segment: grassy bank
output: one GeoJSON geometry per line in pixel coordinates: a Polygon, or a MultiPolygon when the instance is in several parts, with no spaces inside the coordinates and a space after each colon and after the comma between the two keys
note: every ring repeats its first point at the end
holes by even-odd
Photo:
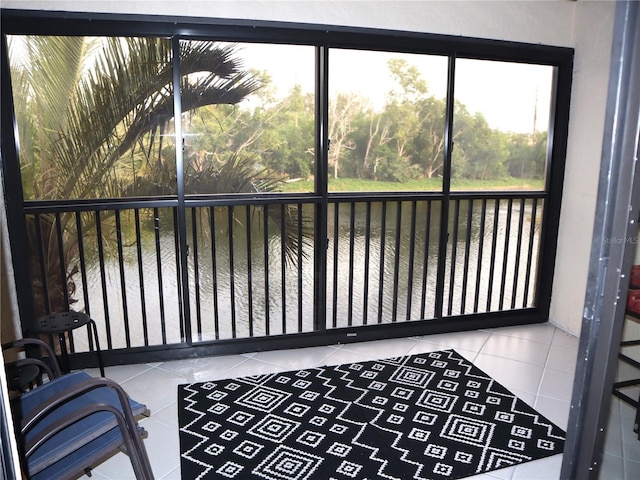
{"type": "MultiPolygon", "coordinates": [[[[329,191],[348,191],[352,192],[361,191],[442,191],[442,178],[435,178],[402,182],[388,182],[345,178],[343,179],[329,179],[329,191]]],[[[457,190],[541,190],[545,187],[542,179],[530,179],[506,178],[495,180],[480,180],[458,179],[452,180],[451,188],[457,190]]],[[[302,180],[286,183],[283,188],[283,192],[310,192],[314,190],[314,180],[302,180]]]]}

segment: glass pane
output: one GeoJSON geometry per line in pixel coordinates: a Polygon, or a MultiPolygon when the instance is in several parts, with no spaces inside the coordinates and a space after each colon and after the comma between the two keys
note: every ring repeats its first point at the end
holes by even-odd
{"type": "Polygon", "coordinates": [[[412,191],[441,190],[445,125],[447,72],[448,58],[413,54],[332,49],[329,55],[329,129],[330,146],[329,155],[329,191],[412,191]]]}
{"type": "Polygon", "coordinates": [[[23,189],[26,200],[105,198],[175,194],[175,142],[170,136],[173,109],[171,40],[156,38],[23,36],[11,36],[8,41],[14,102],[19,135],[23,189]]]}
{"type": "Polygon", "coordinates": [[[313,47],[303,46],[259,44],[233,44],[217,42],[183,41],[181,45],[181,70],[185,77],[182,87],[183,120],[185,176],[185,190],[187,194],[218,194],[287,191],[313,191],[315,127],[315,51],[313,47]],[[213,88],[201,94],[208,84],[213,88]]]}
{"type": "Polygon", "coordinates": [[[456,63],[452,171],[452,189],[461,190],[477,189],[488,190],[543,190],[547,160],[548,131],[553,77],[553,67],[548,66],[465,59],[458,59],[456,63]]]}

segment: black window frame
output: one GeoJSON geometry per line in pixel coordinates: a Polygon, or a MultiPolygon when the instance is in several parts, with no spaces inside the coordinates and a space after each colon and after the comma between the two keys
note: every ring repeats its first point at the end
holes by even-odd
{"type": "MultiPolygon", "coordinates": [[[[281,200],[304,198],[326,203],[328,198],[348,200],[357,197],[351,192],[327,192],[327,173],[328,52],[333,48],[440,55],[449,57],[449,76],[453,76],[456,58],[464,58],[555,66],[553,95],[554,103],[549,128],[549,146],[545,186],[545,211],[540,249],[543,254],[540,260],[535,320],[540,322],[549,315],[564,176],[574,52],[573,48],[498,40],[404,31],[342,26],[234,19],[181,17],[142,15],[1,9],[2,47],[2,158],[5,181],[5,194],[14,265],[26,265],[27,236],[22,215],[24,203],[20,182],[5,180],[19,178],[20,173],[7,52],[7,35],[132,36],[149,36],[190,40],[216,40],[228,42],[251,42],[316,46],[317,56],[316,126],[316,187],[314,193],[282,194],[281,200]]],[[[30,278],[26,269],[16,268],[15,275],[21,319],[34,317],[33,305],[29,305],[30,278]]],[[[445,160],[450,170],[453,97],[453,84],[449,81],[445,160]]],[[[326,237],[326,210],[323,218],[318,218],[318,240],[326,237]]],[[[442,191],[434,193],[448,200],[451,193],[446,180],[442,191]]],[[[379,197],[392,200],[397,197],[392,191],[379,197]]],[[[198,197],[189,195],[189,199],[198,204],[198,197]]],[[[424,198],[434,192],[418,192],[424,198]]],[[[402,192],[402,197],[412,196],[410,192],[402,192]]],[[[463,329],[463,324],[452,328],[463,329]]],[[[443,210],[443,218],[449,214],[443,210]]]]}

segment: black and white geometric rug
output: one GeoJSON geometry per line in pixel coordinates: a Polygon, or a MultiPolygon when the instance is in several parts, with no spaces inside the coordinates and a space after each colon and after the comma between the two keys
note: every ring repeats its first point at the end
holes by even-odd
{"type": "Polygon", "coordinates": [[[178,386],[178,397],[182,479],[300,480],[405,479],[457,479],[561,453],[564,445],[564,432],[454,351],[448,350],[411,356],[178,386]]]}

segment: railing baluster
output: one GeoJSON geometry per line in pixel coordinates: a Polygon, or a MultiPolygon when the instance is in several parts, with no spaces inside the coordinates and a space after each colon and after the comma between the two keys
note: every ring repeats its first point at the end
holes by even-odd
{"type": "Polygon", "coordinates": [[[382,323],[383,317],[384,282],[385,266],[385,247],[386,225],[386,216],[387,200],[382,200],[381,217],[380,247],[379,279],[378,304],[378,323],[382,323]]]}
{"type": "Polygon", "coordinates": [[[107,332],[107,348],[112,350],[113,346],[111,327],[110,323],[109,306],[104,257],[104,251],[100,210],[94,211],[98,249],[99,262],[104,311],[106,334],[107,332]]]}
{"type": "MultiPolygon", "coordinates": [[[[78,254],[80,265],[80,270],[83,292],[84,310],[87,315],[91,316],[91,312],[89,298],[89,291],[87,278],[86,261],[84,247],[84,241],[82,221],[82,217],[81,212],[75,212],[76,226],[76,230],[78,245],[78,254]]],[[[92,352],[94,349],[94,340],[92,335],[88,335],[89,348],[92,352]]],[[[96,323],[96,329],[97,327],[97,321],[96,323]]]]}
{"type": "Polygon", "coordinates": [[[303,226],[302,219],[303,217],[302,204],[298,202],[297,209],[297,236],[298,248],[297,252],[298,272],[298,332],[303,333],[303,238],[302,233],[303,226]]]}
{"type": "Polygon", "coordinates": [[[213,306],[214,324],[215,338],[217,341],[220,337],[219,312],[218,293],[217,255],[216,248],[216,231],[215,224],[216,226],[214,211],[215,207],[209,206],[209,212],[210,234],[211,240],[212,284],[213,306]]]}
{"type": "Polygon", "coordinates": [[[471,199],[467,201],[468,205],[466,228],[465,247],[464,264],[463,273],[462,288],[460,310],[460,314],[464,314],[466,309],[466,302],[468,282],[471,240],[472,223],[473,205],[475,200],[471,199]]]}
{"type": "Polygon", "coordinates": [[[236,318],[235,287],[234,249],[233,233],[234,215],[234,206],[232,205],[227,207],[228,219],[227,217],[229,263],[230,294],[231,314],[232,339],[237,337],[236,318]]]}
{"type": "Polygon", "coordinates": [[[264,283],[265,299],[265,335],[270,335],[270,313],[269,266],[269,212],[268,214],[269,204],[264,204],[263,225],[264,235],[263,239],[264,245],[264,275],[265,279],[264,283]]]}
{"type": "Polygon", "coordinates": [[[191,209],[192,237],[193,262],[194,276],[194,291],[196,302],[196,321],[197,335],[201,336],[202,334],[201,296],[201,291],[199,269],[199,254],[198,250],[199,246],[198,238],[197,217],[197,210],[195,207],[191,209]]]}
{"type": "Polygon", "coordinates": [[[167,330],[165,313],[164,308],[164,296],[162,284],[162,260],[160,244],[160,214],[157,208],[153,208],[153,217],[154,233],[156,253],[156,270],[158,273],[158,300],[160,304],[160,329],[162,336],[162,343],[164,346],[167,342],[167,330]]]}
{"type": "Polygon", "coordinates": [[[123,317],[125,332],[125,341],[127,349],[131,347],[131,341],[130,328],[128,314],[128,309],[124,263],[121,220],[121,214],[120,210],[115,210],[116,234],[116,239],[118,255],[118,266],[120,281],[121,293],[123,312],[123,317]]]}
{"type": "Polygon", "coordinates": [[[429,257],[431,218],[432,204],[431,200],[427,200],[426,210],[425,231],[425,235],[423,257],[422,279],[421,308],[420,319],[426,319],[426,296],[427,292],[429,267],[429,257]]]}
{"type": "MultiPolygon", "coordinates": [[[[70,304],[69,299],[69,295],[67,283],[66,258],[64,246],[64,241],[60,213],[56,211],[55,216],[55,225],[59,259],[61,284],[60,287],[63,293],[64,301],[66,308],[68,309],[70,304]]],[[[70,342],[71,352],[73,352],[73,335],[70,335],[70,342]]]]}
{"type": "Polygon", "coordinates": [[[49,290],[47,270],[45,261],[46,257],[44,250],[44,242],[42,236],[42,231],[40,219],[40,215],[35,213],[34,217],[35,231],[37,246],[34,246],[37,250],[39,254],[40,269],[40,273],[42,285],[43,303],[42,307],[45,313],[51,313],[51,307],[49,295],[49,290]]]}
{"type": "Polygon", "coordinates": [[[407,321],[411,320],[412,301],[413,291],[414,260],[415,252],[416,217],[417,203],[414,199],[411,203],[411,212],[409,244],[408,274],[407,277],[407,295],[406,316],[405,320],[407,321]]]}
{"type": "Polygon", "coordinates": [[[338,295],[338,268],[339,252],[338,248],[339,232],[339,204],[337,201],[334,205],[334,227],[333,272],[333,301],[332,324],[333,328],[337,328],[337,315],[338,305],[337,301],[338,295]]]}
{"type": "Polygon", "coordinates": [[[529,241],[527,259],[525,281],[523,296],[523,308],[528,307],[528,300],[530,283],[533,260],[533,250],[535,239],[535,232],[537,221],[537,211],[538,199],[533,197],[532,202],[532,210],[530,224],[529,241]]]}
{"type": "Polygon", "coordinates": [[[363,304],[363,325],[367,325],[368,321],[368,317],[369,273],[370,250],[371,230],[371,201],[367,200],[366,204],[365,233],[365,243],[364,266],[363,304]]]}
{"type": "MultiPolygon", "coordinates": [[[[68,288],[66,262],[67,262],[64,243],[63,232],[60,213],[56,211],[55,216],[55,227],[58,250],[58,255],[60,271],[60,279],[61,283],[60,288],[63,294],[65,310],[70,310],[70,301],[68,288]]],[[[69,353],[75,353],[75,340],[73,331],[70,331],[68,335],[69,347],[69,353]]]]}
{"type": "Polygon", "coordinates": [[[511,309],[515,309],[518,284],[519,273],[520,265],[520,258],[522,250],[522,238],[524,222],[525,210],[525,203],[526,199],[522,198],[520,201],[520,213],[518,221],[518,238],[516,250],[513,283],[511,305],[511,309]]]}
{"type": "Polygon", "coordinates": [[[454,199],[454,213],[453,236],[451,244],[451,260],[449,282],[449,294],[447,308],[447,315],[452,315],[453,309],[454,290],[455,284],[455,277],[457,257],[457,246],[459,222],[460,199],[454,199]]]}
{"type": "Polygon", "coordinates": [[[247,258],[247,285],[248,289],[247,293],[248,309],[249,337],[253,337],[254,335],[253,303],[252,282],[253,284],[252,275],[252,251],[251,244],[252,246],[251,235],[251,209],[248,204],[245,208],[246,236],[247,258]]]}
{"type": "Polygon", "coordinates": [[[147,320],[146,299],[143,262],[142,241],[140,223],[140,209],[136,208],[134,212],[136,243],[137,259],[138,271],[140,286],[140,294],[142,322],[144,345],[148,347],[149,343],[148,326],[147,320]]]}
{"type": "Polygon", "coordinates": [[[401,244],[402,216],[402,201],[397,201],[396,211],[395,240],[394,265],[393,280],[393,290],[392,313],[391,321],[396,323],[397,319],[399,278],[399,268],[401,244]]]}
{"type": "Polygon", "coordinates": [[[348,291],[348,304],[347,325],[352,327],[353,321],[353,292],[354,270],[354,255],[355,233],[355,202],[349,202],[350,209],[349,226],[349,258],[348,291]]]}
{"type": "Polygon", "coordinates": [[[183,294],[184,294],[182,286],[181,277],[180,235],[177,233],[180,231],[179,226],[178,209],[173,207],[173,220],[174,246],[177,281],[176,279],[178,302],[180,333],[180,337],[182,341],[190,341],[193,339],[185,339],[185,327],[183,323],[184,319],[183,304],[183,294]]]}
{"type": "Polygon", "coordinates": [[[487,304],[487,312],[491,312],[491,306],[493,290],[493,282],[495,270],[495,265],[496,255],[498,236],[498,224],[499,216],[500,200],[495,198],[494,203],[494,215],[492,237],[492,242],[490,262],[490,270],[488,287],[487,304]]]}
{"type": "Polygon", "coordinates": [[[482,281],[483,252],[484,241],[486,221],[487,203],[487,199],[483,197],[481,206],[480,225],[477,256],[476,281],[473,312],[478,314],[479,303],[479,299],[482,281]]]}
{"type": "Polygon", "coordinates": [[[163,288],[162,263],[160,237],[160,220],[158,207],[153,209],[154,223],[155,251],[158,282],[159,306],[160,312],[160,316],[162,343],[166,345],[167,341],[166,323],[165,310],[163,288]]]}
{"type": "Polygon", "coordinates": [[[504,305],[504,298],[506,287],[507,267],[509,259],[510,234],[513,205],[513,197],[508,200],[507,219],[506,218],[505,236],[502,268],[501,275],[501,282],[499,302],[499,310],[502,310],[504,305]]]}
{"type": "Polygon", "coordinates": [[[280,222],[281,254],[281,289],[282,311],[282,334],[287,333],[287,307],[286,296],[287,292],[286,279],[286,235],[287,233],[285,216],[286,214],[285,204],[280,204],[280,222]]]}

